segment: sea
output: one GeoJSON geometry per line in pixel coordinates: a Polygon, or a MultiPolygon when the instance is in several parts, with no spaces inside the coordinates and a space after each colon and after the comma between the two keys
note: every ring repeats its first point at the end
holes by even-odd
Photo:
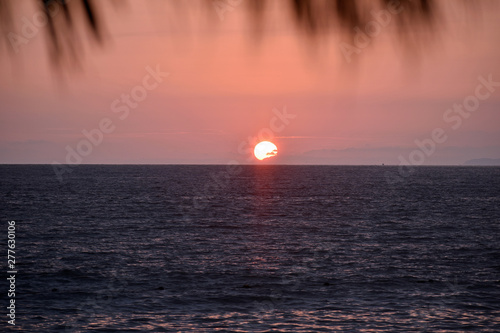
{"type": "Polygon", "coordinates": [[[0,331],[53,332],[111,332],[134,331],[169,332],[500,332],[500,167],[446,167],[242,165],[73,165],[59,178],[51,165],[1,165],[2,268],[1,299],[3,312],[0,331]],[[12,286],[7,261],[8,229],[10,221],[15,221],[15,297],[6,296],[12,286]],[[9,301],[15,299],[15,325],[9,323],[9,301]]]}

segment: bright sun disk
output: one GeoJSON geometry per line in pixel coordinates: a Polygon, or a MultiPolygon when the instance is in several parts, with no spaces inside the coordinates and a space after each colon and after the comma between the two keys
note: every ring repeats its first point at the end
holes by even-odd
{"type": "Polygon", "coordinates": [[[259,160],[263,160],[272,157],[276,156],[278,152],[278,150],[275,144],[271,142],[267,141],[262,141],[256,145],[254,149],[254,153],[255,157],[259,160]]]}

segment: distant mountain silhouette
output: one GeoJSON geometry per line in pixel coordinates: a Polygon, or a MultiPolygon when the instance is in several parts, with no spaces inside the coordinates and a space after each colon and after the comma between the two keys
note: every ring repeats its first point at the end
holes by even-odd
{"type": "Polygon", "coordinates": [[[500,158],[496,159],[488,158],[481,158],[477,159],[472,159],[465,162],[464,165],[469,165],[488,166],[500,166],[500,158]]]}

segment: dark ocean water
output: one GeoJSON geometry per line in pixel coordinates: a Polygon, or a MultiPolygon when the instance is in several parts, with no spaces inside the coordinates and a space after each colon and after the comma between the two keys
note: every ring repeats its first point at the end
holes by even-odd
{"type": "MultiPolygon", "coordinates": [[[[79,166],[60,183],[50,166],[3,166],[1,172],[2,243],[6,253],[8,220],[16,220],[16,326],[7,329],[37,332],[122,331],[219,332],[426,332],[500,331],[500,167],[418,167],[412,175],[388,182],[387,173],[397,174],[397,167],[299,166],[244,166],[234,172],[223,166],[79,166]]],[[[3,277],[1,294],[5,296],[8,286],[3,277]]],[[[6,327],[7,316],[3,315],[0,331],[6,327]]],[[[2,261],[2,276],[6,276],[5,257],[2,261]]],[[[8,301],[2,296],[4,313],[8,301]]]]}

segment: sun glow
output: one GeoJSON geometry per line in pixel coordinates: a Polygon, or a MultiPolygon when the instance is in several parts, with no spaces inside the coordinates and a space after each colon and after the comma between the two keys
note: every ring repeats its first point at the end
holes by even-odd
{"type": "Polygon", "coordinates": [[[271,142],[267,141],[262,141],[256,145],[254,149],[254,153],[255,157],[259,160],[263,160],[272,157],[276,156],[278,152],[278,150],[275,144],[271,142]]]}

